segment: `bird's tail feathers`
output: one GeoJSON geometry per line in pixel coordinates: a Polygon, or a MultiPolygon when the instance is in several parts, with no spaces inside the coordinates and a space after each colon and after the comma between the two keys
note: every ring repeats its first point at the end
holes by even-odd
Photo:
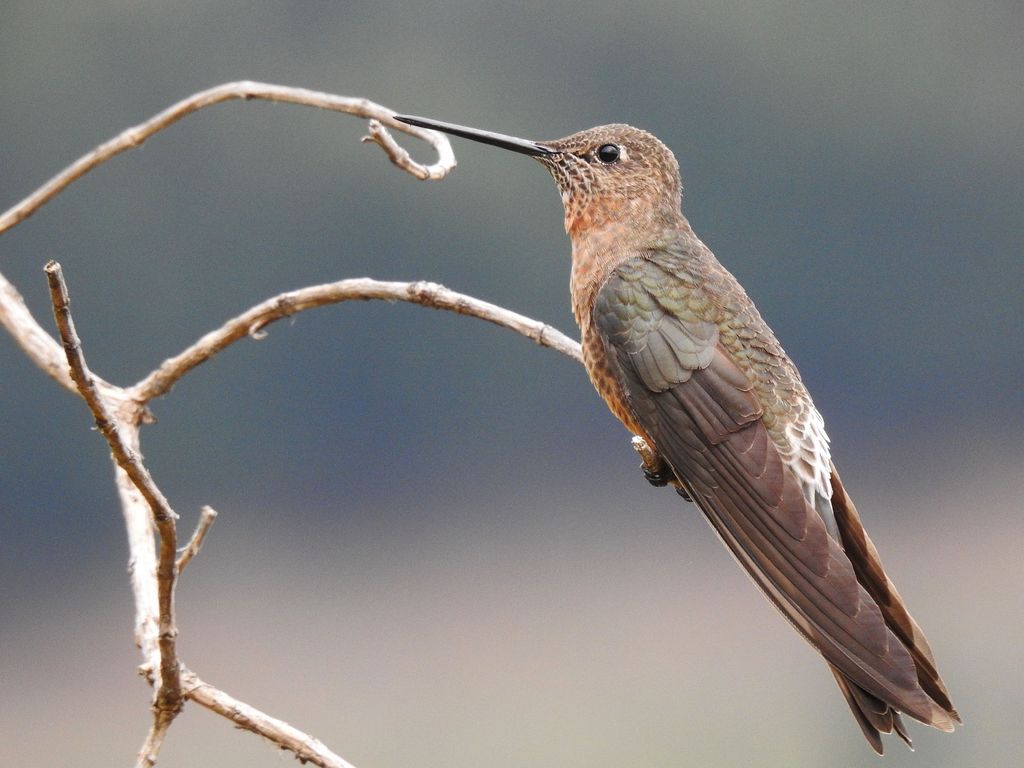
{"type": "Polygon", "coordinates": [[[847,701],[854,716],[864,735],[875,752],[881,756],[884,752],[881,734],[895,733],[913,750],[912,742],[898,711],[865,690],[850,680],[840,671],[830,665],[838,685],[847,701]]]}
{"type": "MultiPolygon", "coordinates": [[[[921,688],[933,702],[928,719],[912,715],[923,722],[944,731],[951,732],[956,724],[962,722],[950,699],[949,694],[937,670],[933,654],[923,632],[907,610],[904,602],[883,568],[878,552],[865,530],[855,506],[846,491],[833,464],[831,477],[833,509],[841,536],[843,547],[855,570],[858,580],[878,605],[890,629],[903,643],[913,659],[921,688]]],[[[871,706],[861,707],[863,697],[840,680],[840,686],[863,727],[863,721],[858,713],[872,710],[871,706]]],[[[902,723],[892,727],[903,737],[902,723]]],[[[860,691],[865,696],[871,695],[860,691]]]]}

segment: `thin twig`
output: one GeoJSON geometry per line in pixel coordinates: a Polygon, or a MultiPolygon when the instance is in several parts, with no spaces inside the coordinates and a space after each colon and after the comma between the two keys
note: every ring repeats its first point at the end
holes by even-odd
{"type": "Polygon", "coordinates": [[[135,768],[151,768],[156,765],[158,755],[170,726],[174,718],[158,714],[154,718],[144,742],[137,755],[135,768]]]}
{"type": "Polygon", "coordinates": [[[129,390],[133,398],[141,402],[147,402],[168,392],[183,375],[239,339],[260,333],[263,328],[273,322],[310,308],[352,300],[371,300],[403,301],[477,317],[510,329],[578,361],[582,360],[580,345],[551,326],[490,303],[456,292],[436,283],[426,282],[388,282],[365,278],[355,278],[284,293],[264,301],[225,323],[219,328],[206,334],[181,353],[169,359],[129,390]]]}
{"type": "Polygon", "coordinates": [[[152,751],[140,755],[140,764],[153,764],[164,733],[183,705],[176,648],[177,632],[174,619],[174,591],[176,572],[176,543],[175,514],[140,459],[137,452],[122,435],[120,425],[101,394],[86,363],[70,310],[70,298],[60,265],[51,260],[45,267],[56,321],[70,369],[71,377],[94,416],[98,429],[107,441],[117,464],[128,476],[147,502],[160,535],[160,550],[156,569],[158,593],[159,621],[160,680],[154,698],[154,723],[146,742],[152,751]]]}
{"type": "Polygon", "coordinates": [[[0,273],[0,325],[4,326],[24,353],[42,370],[67,390],[75,391],[75,385],[70,376],[66,359],[58,343],[39,324],[32,315],[19,291],[0,273]]]}
{"type": "Polygon", "coordinates": [[[322,768],[355,768],[330,750],[314,737],[299,730],[288,724],[236,699],[203,681],[188,669],[182,667],[182,685],[184,694],[187,698],[208,709],[229,719],[237,726],[263,736],[279,746],[292,751],[301,763],[310,762],[322,768]]]}
{"type": "Polygon", "coordinates": [[[140,146],[153,135],[200,109],[230,100],[265,100],[319,108],[352,114],[377,121],[371,128],[367,139],[381,146],[395,165],[419,179],[441,180],[454,168],[456,161],[448,139],[441,133],[414,127],[394,120],[393,110],[363,98],[348,97],[305,89],[250,81],[239,81],[219,85],[194,94],[162,111],[140,124],[129,128],[82,156],[35,191],[0,216],[0,234],[30,216],[74,181],[118,154],[140,146]],[[382,124],[409,134],[430,143],[438,152],[438,161],[431,165],[418,164],[384,131],[382,124]]]}
{"type": "Polygon", "coordinates": [[[198,553],[207,534],[217,517],[217,512],[211,506],[202,506],[200,518],[194,531],[189,541],[178,557],[176,564],[179,577],[185,568],[198,553]]]}

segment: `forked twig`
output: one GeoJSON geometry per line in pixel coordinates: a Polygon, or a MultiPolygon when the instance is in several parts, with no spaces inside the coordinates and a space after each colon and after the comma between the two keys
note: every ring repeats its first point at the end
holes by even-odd
{"type": "Polygon", "coordinates": [[[70,310],[70,299],[60,263],[49,261],[44,269],[48,282],[57,325],[69,366],[71,377],[80,393],[94,415],[98,429],[107,441],[117,463],[129,476],[151,507],[157,524],[176,519],[176,515],[135,452],[122,437],[118,421],[99,392],[95,378],[87,366],[70,310]]]}
{"type": "Polygon", "coordinates": [[[147,501],[160,536],[157,576],[159,616],[158,635],[160,676],[153,702],[154,722],[139,760],[154,763],[164,733],[183,706],[176,646],[177,631],[174,619],[174,591],[176,571],[176,515],[142,463],[137,451],[122,434],[120,422],[97,387],[95,379],[88,368],[71,313],[69,295],[60,264],[51,260],[45,267],[55,318],[73,381],[92,412],[99,430],[108,443],[116,463],[147,501]]]}
{"type": "MultiPolygon", "coordinates": [[[[137,768],[154,765],[166,733],[187,698],[294,752],[299,759],[329,768],[352,768],[349,764],[311,736],[220,691],[185,668],[176,657],[173,595],[177,576],[196,554],[217,513],[205,507],[195,532],[179,557],[175,551],[175,515],[138,456],[138,431],[147,402],[166,393],[188,371],[238,340],[260,333],[266,325],[305,310],[342,301],[375,299],[404,301],[481,318],[516,332],[579,361],[581,357],[579,344],[550,326],[494,305],[429,282],[386,282],[362,278],[306,288],[274,296],[229,321],[166,362],[133,387],[124,389],[102,382],[88,369],[70,310],[70,300],[60,265],[52,261],[46,268],[53,306],[71,380],[90,408],[100,430],[110,446],[119,470],[119,486],[130,527],[140,532],[130,536],[133,568],[144,562],[146,549],[152,547],[152,539],[132,516],[143,499],[160,534],[159,557],[154,567],[158,592],[155,643],[147,642],[151,620],[145,611],[146,576],[133,573],[133,583],[140,612],[137,630],[147,663],[142,666],[148,677],[158,663],[161,675],[154,700],[154,718],[138,757],[137,768]]],[[[56,368],[60,347],[56,345],[35,357],[45,370],[56,368]]],[[[21,322],[35,323],[29,314],[21,322]]],[[[0,294],[0,310],[6,299],[0,294]]]]}

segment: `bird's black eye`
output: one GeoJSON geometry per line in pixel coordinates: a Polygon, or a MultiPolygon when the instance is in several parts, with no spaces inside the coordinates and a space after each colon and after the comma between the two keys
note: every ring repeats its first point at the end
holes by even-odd
{"type": "Polygon", "coordinates": [[[603,163],[609,164],[617,161],[620,157],[620,147],[615,144],[606,144],[599,147],[597,154],[598,159],[603,163]]]}

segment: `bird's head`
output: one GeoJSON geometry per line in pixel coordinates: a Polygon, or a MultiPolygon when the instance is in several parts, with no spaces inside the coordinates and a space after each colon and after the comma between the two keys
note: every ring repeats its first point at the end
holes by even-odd
{"type": "Polygon", "coordinates": [[[396,116],[403,122],[452,134],[533,157],[548,169],[559,188],[565,211],[565,230],[574,238],[609,229],[654,228],[678,226],[681,220],[681,184],[678,164],[672,152],[652,134],[625,124],[613,124],[595,127],[552,141],[532,141],[419,117],[396,116]]]}

